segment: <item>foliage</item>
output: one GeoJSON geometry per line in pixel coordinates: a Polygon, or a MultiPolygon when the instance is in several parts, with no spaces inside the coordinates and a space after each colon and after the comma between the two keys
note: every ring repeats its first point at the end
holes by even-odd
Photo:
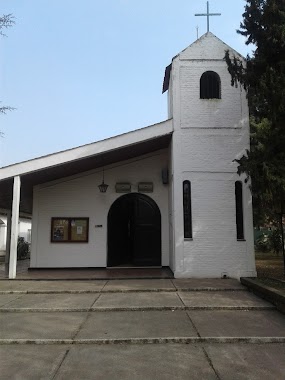
{"type": "Polygon", "coordinates": [[[255,243],[255,250],[258,252],[266,253],[267,252],[271,252],[278,255],[282,250],[282,244],[281,233],[280,229],[281,228],[275,227],[270,231],[271,230],[266,230],[260,233],[258,237],[256,238],[255,243]]]}
{"type": "Polygon", "coordinates": [[[6,36],[3,31],[4,29],[8,29],[10,27],[15,23],[14,18],[11,14],[7,14],[9,15],[4,15],[1,17],[0,18],[0,35],[5,36],[6,36]]]}
{"type": "Polygon", "coordinates": [[[268,237],[267,235],[263,234],[255,241],[255,250],[258,252],[263,252],[261,253],[269,252],[268,237]]]}
{"type": "Polygon", "coordinates": [[[279,229],[274,229],[270,235],[269,236],[269,247],[272,252],[276,254],[278,254],[280,253],[282,249],[282,245],[281,232],[279,229]]]}
{"type": "Polygon", "coordinates": [[[239,57],[231,57],[228,51],[225,57],[232,80],[232,85],[241,84],[247,92],[249,101],[251,134],[251,152],[247,151],[238,162],[238,173],[247,173],[247,179],[251,176],[255,213],[255,224],[258,225],[274,218],[274,209],[284,207],[285,193],[285,127],[284,123],[285,117],[285,0],[246,0],[245,10],[240,28],[237,32],[246,37],[246,44],[254,44],[255,50],[251,56],[248,55],[245,61],[239,57]]]}
{"type": "Polygon", "coordinates": [[[22,237],[18,237],[17,252],[17,258],[18,260],[22,260],[28,258],[29,256],[30,250],[29,243],[22,237]]]}
{"type": "MultiPolygon", "coordinates": [[[[1,17],[0,18],[0,35],[2,36],[6,36],[6,34],[4,32],[4,30],[9,28],[10,27],[15,23],[14,18],[11,14],[7,14],[9,15],[4,15],[1,17]]],[[[7,106],[4,106],[0,107],[0,113],[4,113],[4,114],[8,111],[14,110],[12,109],[14,108],[7,106]]],[[[1,136],[1,132],[0,134],[1,136]]]]}
{"type": "Polygon", "coordinates": [[[4,114],[8,111],[10,111],[14,109],[14,108],[7,106],[2,106],[4,107],[0,107],[0,113],[4,113],[4,114]]]}

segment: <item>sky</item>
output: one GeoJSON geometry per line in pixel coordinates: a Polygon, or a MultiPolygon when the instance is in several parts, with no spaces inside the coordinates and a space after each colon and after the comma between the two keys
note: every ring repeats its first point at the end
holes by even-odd
{"type": "MultiPolygon", "coordinates": [[[[167,95],[161,92],[165,68],[174,56],[197,39],[197,26],[201,37],[207,30],[206,17],[195,17],[194,13],[206,13],[206,0],[29,0],[0,0],[0,14],[13,14],[16,24],[6,32],[7,37],[0,38],[0,105],[14,106],[15,110],[4,115],[0,114],[0,130],[4,135],[0,139],[0,167],[82,145],[157,123],[167,119],[167,95]]],[[[244,56],[251,52],[243,37],[236,33],[242,19],[245,0],[210,0],[210,12],[223,14],[210,19],[210,31],[244,56]]]]}

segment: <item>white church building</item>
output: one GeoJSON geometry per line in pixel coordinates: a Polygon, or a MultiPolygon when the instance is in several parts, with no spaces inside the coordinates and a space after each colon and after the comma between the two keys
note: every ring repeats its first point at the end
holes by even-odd
{"type": "Polygon", "coordinates": [[[237,164],[234,160],[241,157],[249,146],[249,120],[246,93],[242,88],[231,87],[231,79],[224,57],[227,49],[235,55],[239,55],[214,35],[208,32],[176,56],[165,72],[163,91],[168,91],[168,120],[157,124],[98,142],[1,168],[0,173],[0,208],[9,215],[8,249],[10,254],[9,277],[16,278],[16,241],[18,233],[18,217],[23,213],[32,215],[31,268],[75,268],[138,267],[170,267],[176,278],[202,277],[215,278],[227,276],[235,278],[256,276],[253,239],[252,201],[249,187],[237,173],[237,164]]]}

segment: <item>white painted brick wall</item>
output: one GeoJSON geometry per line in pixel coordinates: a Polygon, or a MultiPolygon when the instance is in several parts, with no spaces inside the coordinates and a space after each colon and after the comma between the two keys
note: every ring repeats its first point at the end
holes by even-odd
{"type": "MultiPolygon", "coordinates": [[[[184,178],[191,180],[193,205],[192,203],[193,241],[184,241],[184,270],[192,276],[200,276],[201,272],[203,277],[220,277],[222,272],[226,272],[232,277],[237,277],[239,273],[248,271],[248,263],[246,257],[247,247],[248,241],[237,241],[236,234],[235,207],[235,184],[236,176],[231,174],[222,174],[190,173],[184,173],[184,178]]],[[[250,230],[245,224],[246,234],[250,230]]]]}
{"type": "Polygon", "coordinates": [[[236,234],[235,203],[235,181],[242,179],[236,174],[237,165],[233,160],[242,156],[249,145],[248,108],[245,92],[239,88],[232,87],[224,58],[225,51],[228,47],[210,33],[192,45],[175,58],[172,65],[170,96],[172,100],[174,129],[173,140],[173,170],[174,182],[173,189],[174,199],[172,212],[173,216],[175,244],[175,277],[220,277],[223,272],[227,272],[229,276],[238,278],[245,275],[255,275],[255,269],[253,251],[253,234],[251,198],[248,186],[244,186],[244,217],[245,241],[237,241],[236,234]],[[216,71],[221,77],[221,99],[209,100],[200,99],[200,76],[207,70],[216,71]],[[193,240],[184,240],[182,185],[183,180],[191,180],[192,199],[193,240]]]}
{"type": "Polygon", "coordinates": [[[213,129],[209,130],[187,129],[182,129],[181,132],[182,139],[181,144],[181,150],[183,153],[181,160],[182,160],[182,170],[200,171],[215,172],[232,172],[236,173],[237,169],[237,163],[232,160],[239,158],[244,152],[244,147],[248,147],[248,134],[245,129],[241,130],[229,130],[223,127],[223,130],[219,130],[213,129]]]}
{"type": "Polygon", "coordinates": [[[247,103],[241,99],[245,100],[244,91],[239,86],[238,88],[230,86],[230,76],[225,66],[225,62],[221,60],[219,61],[197,61],[181,62],[180,72],[181,84],[180,90],[181,92],[181,128],[241,128],[248,120],[248,112],[247,103]],[[208,100],[204,99],[200,99],[200,79],[203,73],[211,70],[216,72],[221,77],[221,99],[214,99],[208,100]]]}
{"type": "Polygon", "coordinates": [[[221,40],[214,35],[210,32],[201,37],[188,47],[182,51],[179,55],[180,60],[191,60],[195,59],[206,60],[219,60],[224,57],[224,51],[228,49],[237,56],[241,57],[240,54],[232,49],[221,40]]]}

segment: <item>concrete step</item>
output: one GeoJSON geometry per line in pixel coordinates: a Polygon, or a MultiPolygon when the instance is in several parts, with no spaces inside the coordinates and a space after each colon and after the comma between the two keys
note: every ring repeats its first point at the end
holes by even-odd
{"type": "Polygon", "coordinates": [[[242,286],[237,280],[227,279],[229,280],[213,279],[188,279],[184,280],[158,279],[153,279],[147,280],[138,279],[134,280],[86,280],[82,281],[64,280],[60,281],[56,280],[45,281],[15,280],[0,280],[0,294],[59,294],[64,293],[68,294],[101,293],[113,293],[146,292],[160,292],[195,291],[246,291],[246,287],[242,286]]]}
{"type": "Polygon", "coordinates": [[[285,323],[284,316],[275,310],[257,310],[253,311],[243,310],[159,310],[145,311],[112,311],[90,312],[75,312],[61,313],[47,312],[43,313],[37,312],[26,313],[4,312],[0,313],[0,325],[5,327],[0,330],[0,338],[2,342],[13,340],[19,341],[23,340],[49,340],[53,341],[80,340],[93,342],[132,341],[138,339],[145,343],[149,338],[154,344],[157,339],[182,339],[197,338],[210,339],[214,338],[218,341],[224,338],[241,339],[259,338],[265,342],[267,338],[276,338],[285,339],[285,323]]]}
{"type": "Polygon", "coordinates": [[[285,337],[169,337],[165,338],[157,337],[155,338],[145,338],[99,339],[0,339],[0,345],[30,344],[43,345],[72,345],[76,344],[83,345],[95,345],[118,344],[133,344],[137,345],[150,344],[222,344],[244,343],[261,345],[259,344],[285,344],[285,337]]]}
{"type": "Polygon", "coordinates": [[[104,312],[108,311],[112,312],[123,311],[158,311],[193,310],[203,310],[207,311],[214,310],[235,310],[252,311],[271,310],[275,310],[277,307],[270,305],[268,306],[250,306],[246,307],[238,306],[211,307],[189,307],[185,306],[167,307],[160,306],[148,307],[111,307],[99,307],[90,309],[86,308],[23,308],[1,308],[0,313],[34,313],[32,312],[41,313],[46,313],[53,312],[51,313],[66,312],[104,312]]]}
{"type": "Polygon", "coordinates": [[[76,311],[80,312],[97,311],[122,311],[171,310],[257,310],[270,309],[274,308],[271,304],[248,292],[224,292],[220,291],[214,292],[185,292],[178,291],[174,292],[164,292],[116,293],[112,293],[60,294],[19,294],[4,294],[0,295],[0,312],[71,312],[76,311]]]}

